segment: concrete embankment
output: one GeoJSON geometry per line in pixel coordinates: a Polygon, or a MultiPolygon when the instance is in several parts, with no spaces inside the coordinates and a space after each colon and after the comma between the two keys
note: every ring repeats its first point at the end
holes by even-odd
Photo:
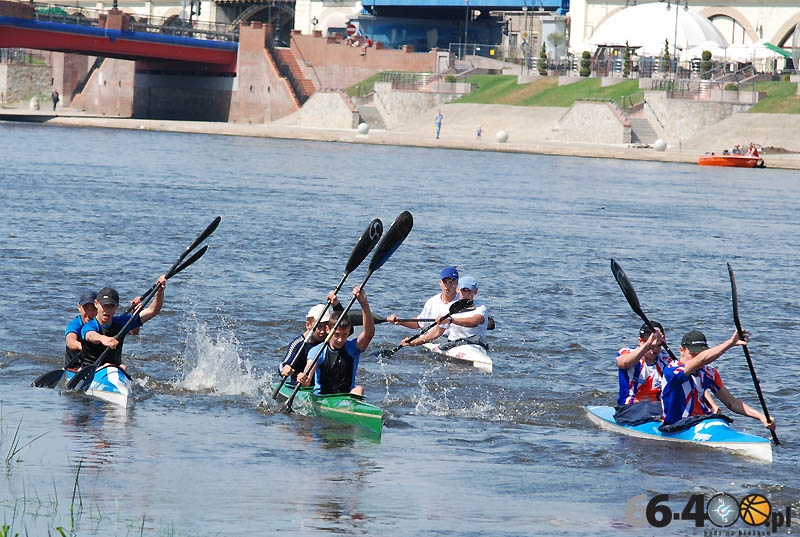
{"type": "Polygon", "coordinates": [[[334,129],[286,124],[246,124],[128,119],[89,116],[63,109],[55,115],[44,111],[0,110],[0,120],[36,121],[50,125],[108,128],[307,140],[489,151],[651,161],[696,163],[698,156],[708,151],[719,152],[734,145],[754,142],[766,149],[762,156],[769,168],[800,169],[800,138],[794,135],[798,116],[774,114],[737,114],[702,130],[676,147],[671,145],[664,151],[623,144],[597,144],[590,141],[565,143],[555,140],[554,131],[566,109],[499,105],[448,104],[440,106],[444,117],[440,140],[434,138],[433,119],[436,109],[421,114],[390,130],[375,130],[360,135],[356,129],[334,129]],[[495,137],[500,130],[509,134],[507,143],[499,143],[495,137]],[[479,125],[482,131],[481,138],[476,137],[479,125]]]}

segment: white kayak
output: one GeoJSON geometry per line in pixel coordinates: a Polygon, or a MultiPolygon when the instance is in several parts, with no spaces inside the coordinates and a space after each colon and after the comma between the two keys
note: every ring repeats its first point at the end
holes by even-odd
{"type": "MultiPolygon", "coordinates": [[[[132,379],[123,369],[110,365],[106,365],[96,370],[91,383],[85,393],[90,397],[117,405],[121,407],[127,407],[129,403],[129,398],[131,394],[131,389],[132,379]]],[[[67,369],[65,377],[65,382],[69,382],[76,374],[75,370],[67,369]]]]}
{"type": "Polygon", "coordinates": [[[492,372],[493,364],[486,350],[481,345],[467,344],[461,345],[441,351],[439,343],[423,343],[424,347],[433,352],[447,357],[459,363],[471,366],[486,372],[492,372]]]}
{"type": "Polygon", "coordinates": [[[660,422],[653,421],[634,426],[617,424],[614,418],[615,409],[607,406],[587,406],[588,417],[595,423],[606,429],[636,437],[663,441],[678,442],[734,451],[740,454],[767,462],[772,462],[772,444],[768,439],[733,430],[723,419],[706,419],[685,430],[674,433],[667,433],[659,430],[660,422]]]}

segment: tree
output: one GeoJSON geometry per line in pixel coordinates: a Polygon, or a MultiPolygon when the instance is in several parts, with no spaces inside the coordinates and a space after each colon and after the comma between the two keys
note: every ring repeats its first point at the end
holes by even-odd
{"type": "Polygon", "coordinates": [[[663,56],[664,66],[661,71],[670,71],[670,59],[671,61],[669,50],[669,44],[668,39],[665,39],[665,47],[663,56]]]}
{"type": "Polygon", "coordinates": [[[556,59],[558,58],[558,50],[561,45],[566,43],[566,39],[563,33],[554,32],[548,35],[547,40],[550,44],[553,49],[553,58],[556,59]]]}
{"type": "Polygon", "coordinates": [[[591,54],[587,51],[583,51],[581,58],[580,67],[580,77],[586,77],[590,76],[591,72],[591,54]]]}
{"type": "Polygon", "coordinates": [[[544,43],[543,43],[541,48],[538,62],[537,66],[540,75],[545,76],[548,74],[547,56],[546,47],[544,43]]]}
{"type": "Polygon", "coordinates": [[[631,50],[628,43],[626,39],[623,60],[623,77],[628,78],[631,72],[631,50]]]}

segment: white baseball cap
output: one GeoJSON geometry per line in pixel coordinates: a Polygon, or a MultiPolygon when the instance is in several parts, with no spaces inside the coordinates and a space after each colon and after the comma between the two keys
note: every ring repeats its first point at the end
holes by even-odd
{"type": "Polygon", "coordinates": [[[331,317],[331,313],[330,308],[326,308],[326,304],[317,304],[308,311],[307,318],[319,319],[321,314],[322,316],[320,320],[321,323],[326,323],[331,317]],[[322,311],[325,311],[324,315],[322,315],[322,311]]]}

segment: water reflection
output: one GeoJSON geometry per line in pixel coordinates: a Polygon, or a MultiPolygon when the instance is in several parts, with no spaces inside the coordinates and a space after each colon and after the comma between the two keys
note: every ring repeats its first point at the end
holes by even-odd
{"type": "Polygon", "coordinates": [[[100,467],[112,462],[117,454],[131,447],[131,439],[126,430],[129,423],[133,421],[133,407],[125,408],[95,400],[80,394],[62,392],[65,399],[64,412],[61,422],[67,437],[75,441],[73,457],[78,460],[82,460],[83,467],[100,467]]]}

